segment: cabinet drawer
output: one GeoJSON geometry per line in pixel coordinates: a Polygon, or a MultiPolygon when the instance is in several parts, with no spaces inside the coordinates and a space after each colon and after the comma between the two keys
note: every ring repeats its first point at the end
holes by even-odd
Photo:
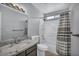
{"type": "Polygon", "coordinates": [[[30,48],[26,50],[26,54],[27,54],[36,49],[37,49],[37,45],[35,45],[30,48]]]}

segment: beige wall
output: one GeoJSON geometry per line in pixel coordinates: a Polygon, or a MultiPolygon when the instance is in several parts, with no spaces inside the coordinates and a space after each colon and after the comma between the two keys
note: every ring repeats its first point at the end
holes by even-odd
{"type": "MultiPolygon", "coordinates": [[[[79,4],[74,4],[72,7],[71,20],[71,26],[72,34],[79,34],[79,4]]],[[[79,56],[79,37],[76,36],[72,36],[71,43],[71,55],[79,56]]]]}
{"type": "Polygon", "coordinates": [[[29,19],[28,17],[28,37],[31,38],[31,36],[39,35],[39,25],[40,21],[39,17],[43,17],[43,13],[42,13],[34,6],[30,3],[25,3],[27,4],[22,3],[24,4],[20,4],[22,5],[26,8],[28,15],[29,19]]]}

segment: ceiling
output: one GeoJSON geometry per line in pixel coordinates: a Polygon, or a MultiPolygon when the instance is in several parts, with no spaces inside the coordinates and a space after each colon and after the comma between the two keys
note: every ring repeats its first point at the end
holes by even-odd
{"type": "Polygon", "coordinates": [[[32,3],[32,5],[33,5],[37,8],[43,13],[47,13],[52,12],[66,8],[70,5],[69,4],[63,3],[32,3]]]}

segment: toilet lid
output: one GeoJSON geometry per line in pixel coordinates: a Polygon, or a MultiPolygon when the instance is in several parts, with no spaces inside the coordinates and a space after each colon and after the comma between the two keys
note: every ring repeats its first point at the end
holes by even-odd
{"type": "Polygon", "coordinates": [[[37,44],[38,49],[43,50],[48,50],[48,46],[44,44],[37,44]]]}

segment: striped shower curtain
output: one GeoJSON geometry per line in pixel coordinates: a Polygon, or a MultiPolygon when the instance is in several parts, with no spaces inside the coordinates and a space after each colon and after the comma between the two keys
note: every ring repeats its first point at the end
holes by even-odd
{"type": "Polygon", "coordinates": [[[65,12],[61,14],[60,15],[60,19],[59,26],[57,34],[57,39],[56,50],[59,55],[64,56],[70,56],[71,54],[71,34],[70,23],[70,19],[69,15],[70,17],[70,12],[65,12]]]}

